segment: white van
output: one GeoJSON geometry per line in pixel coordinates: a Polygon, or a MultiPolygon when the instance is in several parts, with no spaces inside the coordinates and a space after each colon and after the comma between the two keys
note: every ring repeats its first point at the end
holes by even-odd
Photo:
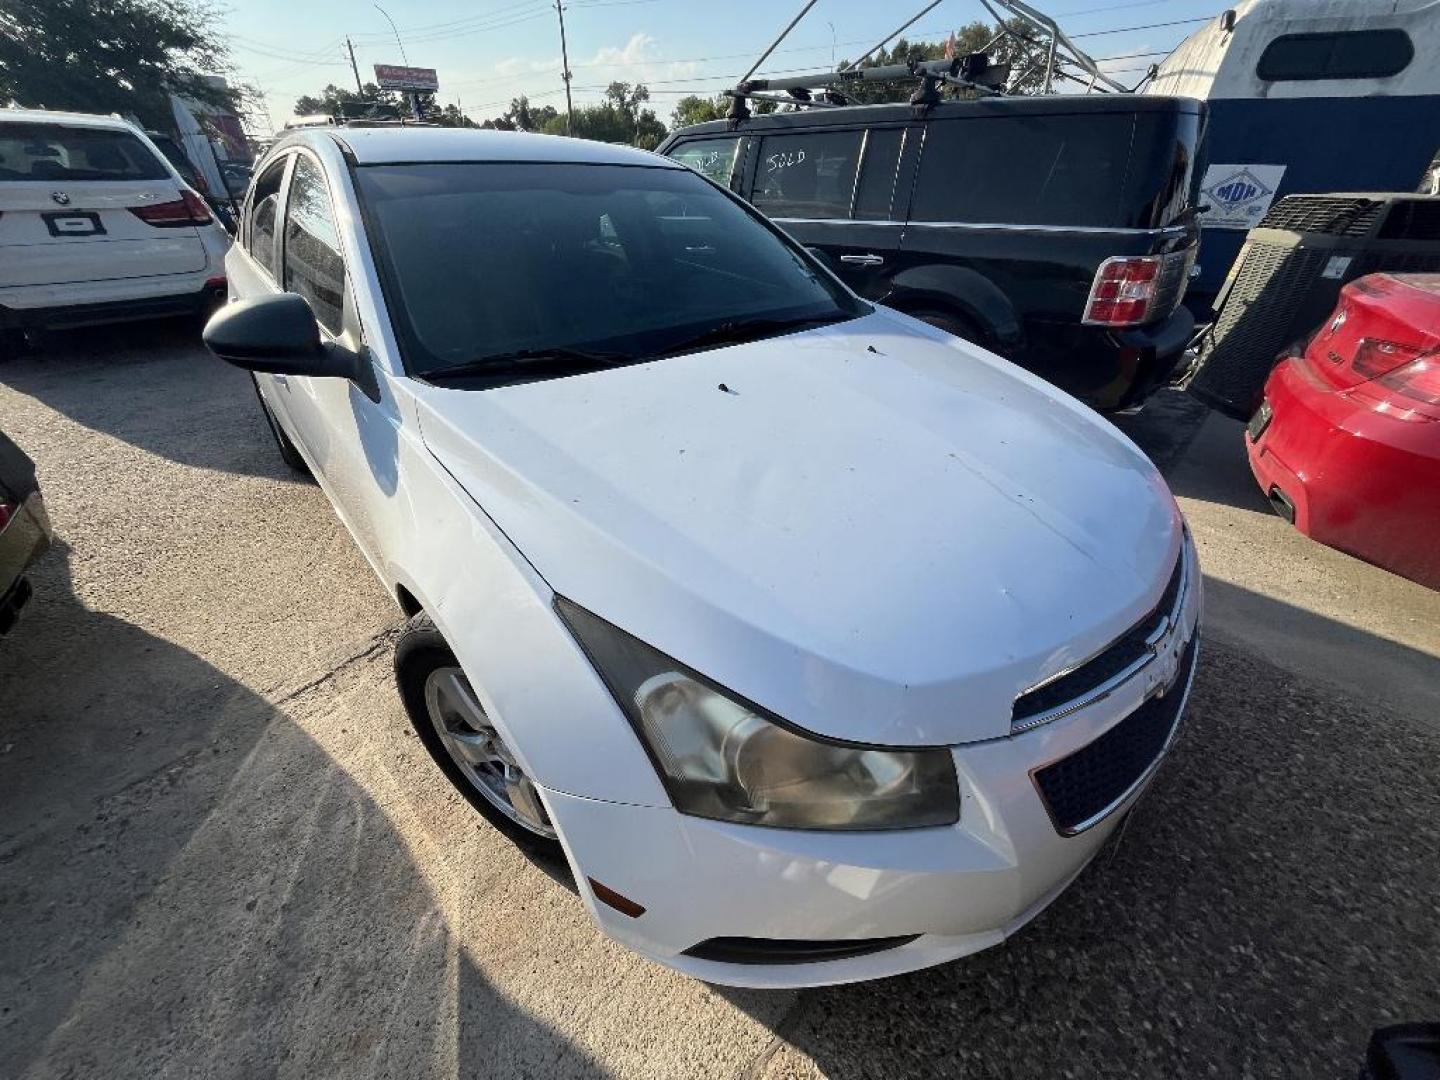
{"type": "Polygon", "coordinates": [[[134,125],[114,117],[43,111],[0,110],[0,334],[10,339],[27,329],[95,324],[200,312],[225,293],[223,260],[230,241],[199,194],[190,189],[151,141],[134,125]]]}

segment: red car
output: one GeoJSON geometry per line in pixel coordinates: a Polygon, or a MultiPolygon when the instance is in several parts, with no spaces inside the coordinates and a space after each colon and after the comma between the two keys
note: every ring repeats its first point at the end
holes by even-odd
{"type": "Polygon", "coordinates": [[[1314,334],[1302,354],[1284,357],[1265,383],[1264,401],[1247,428],[1246,443],[1252,471],[1277,511],[1309,537],[1434,588],[1440,589],[1440,274],[1384,274],[1365,276],[1343,287],[1331,319],[1314,334]]]}

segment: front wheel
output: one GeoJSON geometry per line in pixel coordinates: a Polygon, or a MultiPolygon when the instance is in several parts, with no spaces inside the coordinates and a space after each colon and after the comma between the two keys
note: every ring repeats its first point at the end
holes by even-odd
{"type": "Polygon", "coordinates": [[[524,850],[557,860],[563,857],[560,843],[533,781],[527,776],[509,745],[493,724],[452,651],[427,614],[414,616],[398,641],[395,654],[396,677],[402,699],[418,737],[449,780],[492,825],[524,850]]]}

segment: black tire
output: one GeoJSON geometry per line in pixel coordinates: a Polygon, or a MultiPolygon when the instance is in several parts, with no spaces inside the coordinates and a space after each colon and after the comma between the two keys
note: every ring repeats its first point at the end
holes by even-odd
{"type": "Polygon", "coordinates": [[[921,309],[910,313],[916,318],[946,332],[987,349],[992,349],[989,336],[972,320],[963,315],[952,312],[933,309],[921,309]]]}
{"type": "Polygon", "coordinates": [[[527,853],[559,866],[564,866],[563,851],[558,839],[538,834],[512,820],[488,800],[461,768],[438,734],[427,704],[426,685],[432,674],[447,668],[460,668],[456,657],[428,615],[421,613],[411,619],[398,640],[395,651],[395,671],[399,692],[415,732],[437,765],[455,787],[489,823],[527,853]]]}
{"type": "Polygon", "coordinates": [[[312,477],[309,466],[293,443],[280,426],[260,392],[258,383],[252,373],[252,381],[261,410],[267,425],[275,441],[282,459],[292,470],[305,477],[312,477]]]}

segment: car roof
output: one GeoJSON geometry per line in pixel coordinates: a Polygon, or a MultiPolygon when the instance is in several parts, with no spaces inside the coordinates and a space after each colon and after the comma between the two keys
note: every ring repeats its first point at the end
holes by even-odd
{"type": "Polygon", "coordinates": [[[282,141],[304,135],[334,138],[360,165],[411,162],[554,162],[558,163],[643,165],[657,167],[684,167],[656,154],[628,147],[566,137],[482,129],[398,127],[353,127],[343,126],[299,129],[282,141]]]}
{"type": "MultiPolygon", "coordinates": [[[[1110,113],[1173,112],[1201,112],[1206,106],[1197,99],[1162,95],[1080,94],[1043,94],[988,97],[964,101],[944,101],[928,109],[919,119],[925,121],[966,118],[1051,115],[1058,116],[1110,113]]],[[[799,109],[794,111],[752,115],[733,128],[728,120],[718,120],[676,129],[667,142],[679,136],[778,129],[859,125],[915,121],[915,108],[907,103],[880,104],[799,109]]]]}
{"type": "Polygon", "coordinates": [[[136,127],[128,121],[118,117],[96,114],[33,109],[0,109],[0,123],[55,123],[70,126],[118,129],[134,132],[136,127]]]}

